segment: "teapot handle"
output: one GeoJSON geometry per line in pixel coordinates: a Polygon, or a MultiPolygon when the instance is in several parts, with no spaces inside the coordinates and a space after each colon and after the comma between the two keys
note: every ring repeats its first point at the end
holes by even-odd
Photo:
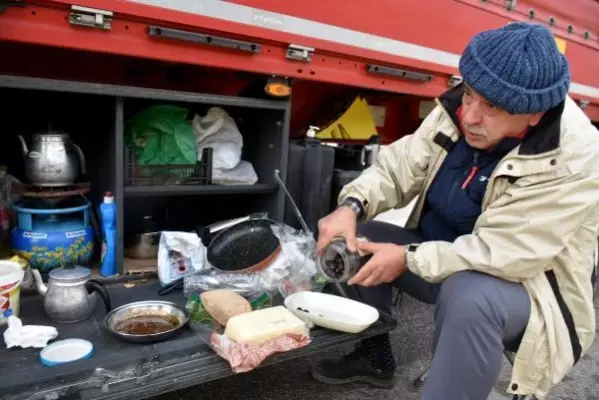
{"type": "Polygon", "coordinates": [[[86,175],[86,160],[83,152],[80,147],[77,144],[73,143],[72,144],[78,156],[80,164],[81,172],[82,175],[86,175]]]}
{"type": "Polygon", "coordinates": [[[112,309],[110,296],[107,290],[103,284],[95,280],[88,280],[86,283],[86,287],[89,294],[95,291],[99,294],[103,301],[107,312],[108,314],[112,309]]]}

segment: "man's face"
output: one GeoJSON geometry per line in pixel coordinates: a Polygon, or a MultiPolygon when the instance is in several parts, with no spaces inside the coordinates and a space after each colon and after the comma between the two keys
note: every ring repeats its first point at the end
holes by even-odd
{"type": "Polygon", "coordinates": [[[517,137],[529,128],[538,124],[543,114],[544,113],[530,114],[511,114],[504,110],[495,107],[484,98],[478,94],[469,86],[465,83],[462,101],[461,120],[461,127],[467,142],[471,147],[481,150],[491,150],[501,141],[506,138],[517,137]]]}

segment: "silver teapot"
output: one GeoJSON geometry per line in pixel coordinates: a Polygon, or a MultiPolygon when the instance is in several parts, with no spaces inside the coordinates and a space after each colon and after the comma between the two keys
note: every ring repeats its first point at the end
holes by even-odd
{"type": "Polygon", "coordinates": [[[91,269],[79,266],[61,267],[50,271],[48,285],[44,285],[40,272],[36,269],[32,269],[38,292],[44,296],[44,310],[50,319],[58,323],[72,323],[86,320],[94,313],[98,299],[98,295],[102,298],[107,312],[111,311],[111,300],[105,287],[99,282],[91,279],[91,269]]]}
{"type": "Polygon", "coordinates": [[[72,185],[79,175],[86,173],[85,158],[83,152],[79,146],[72,142],[68,134],[58,131],[54,131],[50,128],[47,132],[33,135],[31,145],[28,147],[23,136],[18,135],[22,148],[22,152],[25,159],[25,174],[30,183],[36,186],[47,187],[58,187],[72,185]]]}

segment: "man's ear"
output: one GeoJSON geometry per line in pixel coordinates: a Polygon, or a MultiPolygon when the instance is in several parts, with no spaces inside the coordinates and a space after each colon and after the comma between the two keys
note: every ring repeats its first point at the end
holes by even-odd
{"type": "Polygon", "coordinates": [[[538,112],[540,113],[530,114],[530,117],[528,125],[532,127],[538,125],[544,114],[544,112],[538,112]]]}

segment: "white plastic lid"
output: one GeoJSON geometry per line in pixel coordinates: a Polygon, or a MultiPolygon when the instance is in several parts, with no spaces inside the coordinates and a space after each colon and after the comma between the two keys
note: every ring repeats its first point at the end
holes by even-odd
{"type": "Polygon", "coordinates": [[[54,366],[91,357],[93,350],[93,344],[87,340],[74,338],[75,339],[67,339],[55,342],[45,347],[40,353],[41,363],[47,366],[54,366]]]}

